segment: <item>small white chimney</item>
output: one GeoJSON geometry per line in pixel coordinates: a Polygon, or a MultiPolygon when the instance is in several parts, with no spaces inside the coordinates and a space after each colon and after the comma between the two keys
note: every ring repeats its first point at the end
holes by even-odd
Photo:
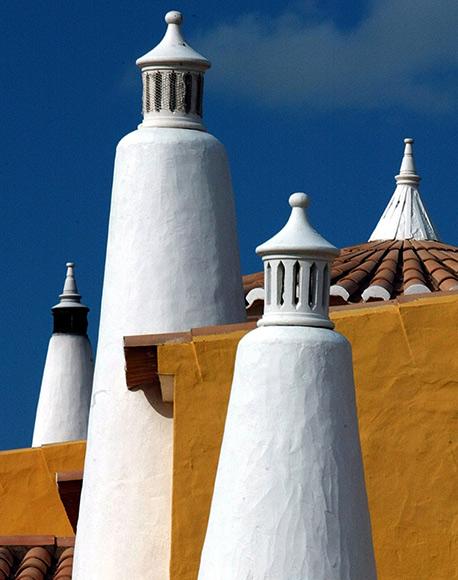
{"type": "Polygon", "coordinates": [[[207,532],[200,565],[199,580],[269,579],[282,580],[374,580],[376,576],[357,421],[350,345],[346,339],[335,331],[328,317],[329,269],[332,259],[338,252],[309,225],[305,210],[309,199],[302,192],[290,196],[291,216],[285,227],[269,241],[257,248],[264,261],[266,285],[265,313],[257,328],[242,339],[237,351],[234,375],[207,532]]]}
{"type": "Polygon", "coordinates": [[[93,361],[91,347],[87,334],[87,315],[89,308],[81,303],[81,297],[78,291],[74,275],[74,264],[69,261],[63,290],[58,304],[52,308],[54,323],[53,333],[50,340],[45,364],[35,422],[32,445],[36,447],[44,444],[84,439],[86,438],[93,374],[93,361]]]}

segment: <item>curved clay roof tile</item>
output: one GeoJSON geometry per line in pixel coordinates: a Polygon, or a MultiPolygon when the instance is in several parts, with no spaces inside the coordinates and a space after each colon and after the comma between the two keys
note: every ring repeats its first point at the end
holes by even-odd
{"type": "MultiPolygon", "coordinates": [[[[333,262],[331,272],[331,305],[363,302],[367,300],[384,300],[393,299],[404,294],[414,294],[441,291],[458,290],[458,247],[431,240],[391,240],[382,242],[374,241],[342,249],[339,255],[333,262]]],[[[257,287],[264,287],[263,272],[244,277],[245,293],[257,287]]]]}

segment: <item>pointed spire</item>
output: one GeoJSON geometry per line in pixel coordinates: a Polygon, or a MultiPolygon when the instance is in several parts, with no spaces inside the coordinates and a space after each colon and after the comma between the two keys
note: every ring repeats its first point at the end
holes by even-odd
{"type": "Polygon", "coordinates": [[[416,171],[413,149],[414,140],[406,137],[404,152],[399,174],[395,177],[397,186],[383,214],[368,241],[391,240],[403,240],[407,239],[420,240],[438,240],[439,238],[420,196],[418,187],[420,178],[416,171]]]}
{"type": "Polygon", "coordinates": [[[75,263],[73,262],[67,262],[66,264],[67,270],[62,293],[59,296],[60,300],[59,304],[55,305],[52,309],[59,308],[80,307],[87,308],[81,302],[81,295],[79,294],[74,273],[75,263]]]}
{"type": "Polygon", "coordinates": [[[289,220],[279,233],[255,250],[263,258],[265,269],[265,294],[264,315],[258,324],[262,326],[281,325],[314,326],[332,328],[334,324],[329,320],[328,313],[330,274],[330,262],[339,254],[338,250],[323,238],[309,223],[306,212],[310,198],[304,193],[293,193],[288,200],[292,210],[289,220]]]}
{"type": "Polygon", "coordinates": [[[61,302],[74,302],[81,303],[81,296],[78,292],[76,281],[74,275],[74,270],[75,264],[72,262],[66,262],[67,271],[66,276],[64,284],[63,291],[59,296],[61,302]]]}
{"type": "Polygon", "coordinates": [[[420,178],[416,173],[416,169],[415,162],[413,154],[413,147],[414,139],[410,138],[405,138],[404,141],[405,144],[404,153],[400,169],[400,173],[395,177],[397,184],[407,184],[418,185],[420,178]]]}
{"type": "Polygon", "coordinates": [[[66,263],[67,270],[63,290],[59,296],[60,302],[53,307],[52,311],[54,322],[53,333],[73,334],[86,335],[88,325],[87,316],[89,309],[87,306],[81,303],[81,296],[78,291],[74,274],[75,263],[71,262],[66,263]]]}
{"type": "Polygon", "coordinates": [[[182,36],[181,27],[183,16],[178,10],[166,13],[165,20],[168,26],[165,35],[158,45],[135,62],[142,72],[143,88],[143,112],[144,120],[140,127],[154,126],[205,130],[202,121],[203,91],[203,74],[211,66],[208,60],[189,46],[182,36]]]}

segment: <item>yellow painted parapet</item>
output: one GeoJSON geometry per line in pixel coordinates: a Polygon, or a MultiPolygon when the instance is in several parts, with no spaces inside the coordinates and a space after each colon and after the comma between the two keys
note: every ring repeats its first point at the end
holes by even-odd
{"type": "Polygon", "coordinates": [[[458,578],[458,334],[458,295],[447,297],[431,297],[398,305],[336,313],[333,318],[336,328],[352,342],[360,428],[379,577],[384,580],[434,580],[458,578]]]}
{"type": "MultiPolygon", "coordinates": [[[[448,580],[458,577],[458,410],[458,294],[447,296],[432,296],[414,301],[351,309],[347,307],[331,314],[337,329],[352,342],[360,428],[379,577],[383,580],[448,580]]],[[[221,335],[194,337],[190,343],[158,346],[159,374],[175,375],[174,406],[174,441],[171,580],[195,580],[205,533],[229,395],[237,344],[244,331],[221,335]]]]}
{"type": "Polygon", "coordinates": [[[58,493],[56,482],[56,472],[82,470],[84,461],[85,441],[49,445],[36,448],[0,452],[0,536],[38,535],[43,536],[74,536],[73,531],[58,493]]]}

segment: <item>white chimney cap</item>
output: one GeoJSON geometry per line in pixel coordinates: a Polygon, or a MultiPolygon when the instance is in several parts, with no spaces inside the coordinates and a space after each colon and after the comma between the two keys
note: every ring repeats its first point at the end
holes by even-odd
{"type": "Polygon", "coordinates": [[[178,11],[170,11],[165,16],[165,21],[168,25],[165,35],[161,41],[157,46],[137,60],[136,63],[141,69],[150,68],[185,68],[191,70],[196,70],[203,71],[207,69],[211,66],[210,62],[203,56],[189,46],[183,38],[181,30],[181,26],[183,19],[182,13],[178,11]]]}
{"type": "Polygon", "coordinates": [[[322,237],[310,224],[307,217],[306,210],[309,204],[309,198],[305,193],[300,192],[291,194],[289,201],[292,211],[288,221],[281,231],[269,240],[256,248],[256,253],[262,256],[276,254],[307,256],[319,259],[331,260],[338,255],[339,250],[322,237]]]}

